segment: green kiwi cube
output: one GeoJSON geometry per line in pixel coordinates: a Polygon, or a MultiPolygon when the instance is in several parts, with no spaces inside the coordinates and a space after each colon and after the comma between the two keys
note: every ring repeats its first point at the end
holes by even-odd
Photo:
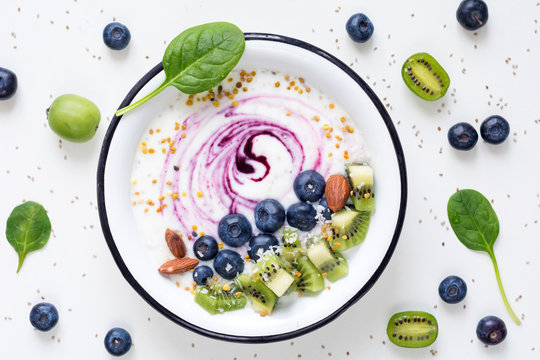
{"type": "Polygon", "coordinates": [[[331,246],[343,251],[360,244],[365,240],[370,222],[370,212],[353,210],[346,207],[331,215],[332,235],[331,246]]]}
{"type": "Polygon", "coordinates": [[[253,310],[259,313],[268,315],[272,314],[273,310],[278,298],[261,280],[256,280],[247,273],[244,273],[237,276],[237,277],[234,281],[247,297],[250,300],[253,310]]]}
{"type": "Polygon", "coordinates": [[[347,164],[346,169],[348,177],[352,185],[352,199],[356,210],[361,211],[374,211],[375,209],[373,170],[370,165],[360,164],[347,164]]]}
{"type": "Polygon", "coordinates": [[[295,267],[300,274],[299,280],[296,284],[296,291],[310,295],[316,294],[324,290],[325,286],[324,278],[321,273],[308,257],[304,255],[296,258],[295,267]]]}
{"type": "Polygon", "coordinates": [[[323,239],[319,239],[318,241],[313,242],[307,251],[307,255],[311,261],[317,268],[329,281],[333,282],[347,275],[348,273],[348,265],[344,257],[340,253],[332,251],[327,241],[323,239]]]}
{"type": "Polygon", "coordinates": [[[298,231],[294,229],[286,226],[283,230],[282,245],[281,255],[286,261],[290,262],[294,262],[295,259],[305,253],[301,245],[299,236],[298,231]]]}
{"type": "Polygon", "coordinates": [[[263,281],[265,285],[279,297],[280,297],[289,292],[297,280],[291,273],[291,267],[282,260],[274,253],[268,253],[257,262],[253,269],[253,274],[259,279],[263,281]]]}
{"type": "Polygon", "coordinates": [[[244,308],[247,302],[247,298],[242,293],[241,297],[237,295],[238,290],[234,285],[230,286],[230,291],[223,290],[223,284],[211,283],[197,288],[195,294],[194,301],[211,314],[218,314],[239,309],[244,308]]]}

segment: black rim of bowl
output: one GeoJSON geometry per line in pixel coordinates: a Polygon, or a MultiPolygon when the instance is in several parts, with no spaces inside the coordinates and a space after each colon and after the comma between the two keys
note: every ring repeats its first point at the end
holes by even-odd
{"type": "MultiPolygon", "coordinates": [[[[316,322],[293,331],[272,335],[250,336],[242,336],[226,334],[208,330],[193,324],[181,318],[163,306],[145,291],[133,276],[124,262],[115,243],[109,226],[105,202],[105,188],[104,179],[106,163],[110,145],[116,129],[122,117],[114,116],[104,138],[99,159],[97,173],[97,192],[99,216],[103,233],[108,246],[116,263],[124,277],[140,296],[156,310],[172,321],[196,333],[215,339],[234,342],[249,343],[266,343],[286,340],[306,334],[323,326],[335,319],[356,302],[373,286],[386,267],[395,249],[404,221],[407,197],[407,182],[405,161],[403,152],[397,132],[389,115],[384,106],[370,87],[350,68],[337,58],[321,49],[303,41],[284,36],[264,33],[246,33],[244,38],[248,41],[270,41],[279,42],[302,48],[318,55],[332,63],[346,73],[363,89],[377,109],[386,126],[392,141],[394,150],[397,158],[400,175],[401,196],[398,217],[391,243],[385,255],[376,270],[364,286],[350,299],[338,309],[326,317],[316,322]]],[[[121,103],[119,109],[129,105],[141,89],[153,78],[163,70],[162,63],[159,63],[140,79],[129,92],[121,103]]]]}

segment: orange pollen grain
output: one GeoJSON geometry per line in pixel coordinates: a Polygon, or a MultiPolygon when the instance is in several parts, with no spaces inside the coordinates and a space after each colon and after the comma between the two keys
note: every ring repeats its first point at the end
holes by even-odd
{"type": "Polygon", "coordinates": [[[329,154],[328,152],[328,157],[332,157],[333,155],[333,154],[331,151],[329,154]]]}
{"type": "Polygon", "coordinates": [[[319,121],[320,120],[319,116],[316,115],[312,118],[316,121],[319,121]]]}
{"type": "Polygon", "coordinates": [[[193,225],[192,228],[195,232],[198,228],[196,225],[193,225]]]}
{"type": "Polygon", "coordinates": [[[221,241],[219,244],[218,242],[218,247],[219,249],[223,249],[224,245],[221,241]]]}
{"type": "Polygon", "coordinates": [[[148,153],[152,154],[156,152],[155,151],[153,148],[149,148],[151,149],[148,149],[148,153]]]}
{"type": "Polygon", "coordinates": [[[327,130],[329,129],[329,125],[328,124],[324,124],[322,127],[322,129],[326,131],[327,130]]]}
{"type": "Polygon", "coordinates": [[[202,198],[203,196],[203,192],[199,191],[196,193],[196,194],[198,198],[202,198]]]}
{"type": "Polygon", "coordinates": [[[325,135],[327,138],[331,138],[331,135],[328,131],[325,135]]]}
{"type": "Polygon", "coordinates": [[[182,130],[186,130],[186,128],[187,128],[185,124],[182,124],[181,127],[182,130]]]}
{"type": "Polygon", "coordinates": [[[239,105],[238,101],[233,101],[232,103],[232,107],[233,106],[235,107],[239,105]]]}
{"type": "Polygon", "coordinates": [[[287,111],[286,114],[286,116],[291,116],[292,112],[291,114],[291,111],[287,111]]]}
{"type": "Polygon", "coordinates": [[[187,195],[186,191],[185,193],[184,191],[182,194],[183,197],[186,197],[187,195]]]}
{"type": "Polygon", "coordinates": [[[308,87],[306,87],[305,91],[308,93],[312,92],[310,91],[312,90],[308,87]]]}
{"type": "Polygon", "coordinates": [[[330,103],[329,106],[330,109],[334,109],[335,105],[332,103],[330,103]]]}
{"type": "Polygon", "coordinates": [[[276,81],[274,85],[275,85],[276,88],[280,86],[280,82],[278,81],[276,81]]]}
{"type": "Polygon", "coordinates": [[[213,102],[214,107],[219,107],[220,104],[219,101],[215,100],[213,102]]]}

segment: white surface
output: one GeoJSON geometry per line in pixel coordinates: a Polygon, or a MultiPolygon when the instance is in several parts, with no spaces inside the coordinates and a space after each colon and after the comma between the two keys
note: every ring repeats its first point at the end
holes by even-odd
{"type": "MultiPolygon", "coordinates": [[[[360,131],[367,136],[366,144],[376,176],[377,209],[371,219],[367,238],[362,246],[344,253],[349,265],[349,276],[330,285],[331,289],[315,297],[296,298],[296,293],[283,300],[271,316],[262,318],[248,306],[244,310],[225,313],[219,316],[212,316],[193,302],[193,296],[183,288],[193,281],[190,273],[169,280],[155,270],[170,257],[169,249],[161,253],[161,257],[152,256],[152,248],[147,245],[149,241],[160,241],[164,245],[163,232],[167,225],[173,229],[182,228],[177,219],[167,210],[174,208],[172,203],[165,209],[167,216],[155,218],[155,209],[146,214],[140,208],[135,216],[127,188],[133,175],[130,166],[142,135],[147,133],[148,121],[173,104],[178,95],[174,88],[154,100],[151,105],[128,114],[120,122],[112,141],[105,171],[105,199],[110,229],[120,253],[133,276],[150,295],[170,311],[192,324],[214,332],[243,336],[274,335],[295,331],[322,320],[336,311],[351,299],[367,282],[376,271],[389,248],[397,221],[401,196],[398,162],[388,130],[378,111],[362,88],[338,67],[321,57],[304,49],[281,43],[254,40],[246,42],[246,50],[238,68],[249,71],[264,69],[279,70],[286,74],[302,76],[313,89],[314,96],[300,98],[312,108],[308,111],[291,108],[293,115],[308,118],[306,128],[311,128],[313,114],[320,114],[322,124],[325,118],[320,109],[326,107],[330,98],[346,111],[335,109],[331,116],[337,119],[346,113],[357,133],[342,135],[348,141],[341,144],[353,154],[356,149],[347,147],[352,141],[361,142],[360,131]],[[311,102],[319,100],[318,90],[324,90],[328,98],[322,98],[323,105],[311,102]],[[175,281],[180,281],[180,289],[176,288],[175,281]],[[145,228],[154,229],[150,233],[145,228]]],[[[306,157],[303,170],[287,161],[287,166],[296,173],[310,169],[318,155],[310,154],[309,142],[318,143],[316,139],[297,135],[306,157]]],[[[141,161],[153,161],[157,168],[147,180],[143,177],[149,169],[139,173],[138,182],[152,186],[149,179],[160,173],[163,165],[162,160],[154,154],[141,161]]],[[[326,173],[328,158],[324,149],[322,163],[317,169],[326,177],[337,171],[344,172],[343,157],[326,173]]],[[[202,221],[183,224],[198,224],[199,229],[217,238],[217,224],[202,221]]],[[[186,132],[188,140],[199,137],[208,142],[205,133],[190,134],[189,129],[198,129],[190,123],[186,132]]],[[[153,90],[152,84],[140,91],[139,97],[153,90]]],[[[279,116],[268,112],[259,114],[273,120],[279,116]]],[[[186,159],[180,171],[191,172],[186,159]]],[[[261,95],[256,89],[251,89],[246,96],[261,95]]],[[[248,219],[253,219],[253,210],[243,211],[248,219]]],[[[239,195],[246,199],[258,199],[240,191],[239,195]]],[[[161,137],[175,137],[162,126],[164,133],[161,137]]],[[[293,134],[298,134],[303,123],[293,128],[293,134]]],[[[294,202],[285,197],[284,207],[288,207],[294,202]]],[[[180,118],[176,115],[168,123],[174,127],[174,121],[180,118]]],[[[287,186],[293,197],[292,179],[287,186]]],[[[201,188],[207,197],[212,190],[201,188]]],[[[187,145],[177,145],[179,153],[187,145]]],[[[234,117],[229,117],[229,123],[238,122],[234,117]]],[[[188,249],[193,246],[184,236],[188,249]]],[[[191,218],[180,211],[181,218],[191,218]]],[[[219,168],[214,170],[218,174],[225,172],[219,168]]],[[[268,155],[266,150],[256,155],[268,155]]],[[[208,211],[223,211],[208,207],[208,211]]],[[[222,107],[229,105],[221,99],[222,107]]],[[[323,137],[322,148],[328,140],[323,137]]],[[[145,191],[143,186],[134,189],[145,191]]],[[[274,88],[274,78],[269,85],[274,88]]],[[[242,100],[242,93],[235,99],[242,100]]],[[[201,150],[203,161],[206,155],[201,150]]],[[[196,142],[192,146],[200,149],[196,142]]],[[[279,201],[284,200],[280,192],[279,201]]],[[[252,222],[255,235],[257,230],[252,222]]],[[[221,124],[228,119],[220,119],[221,124]]]]}
{"type": "MultiPolygon", "coordinates": [[[[270,2],[232,1],[62,1],[50,2],[13,0],[2,5],[0,16],[0,62],[18,74],[20,90],[12,100],[0,103],[0,177],[2,201],[0,218],[5,220],[13,207],[26,198],[41,202],[48,209],[55,235],[43,250],[29,255],[20,273],[16,275],[17,257],[7,241],[0,241],[0,271],[3,289],[0,299],[0,358],[19,359],[42,358],[108,358],[103,346],[103,335],[114,325],[129,329],[135,345],[125,359],[173,358],[210,359],[281,359],[395,359],[429,359],[433,358],[448,359],[459,356],[477,359],[536,359],[540,350],[537,327],[539,287],[535,281],[540,271],[539,216],[539,109],[537,91],[540,57],[537,32],[540,9],[536,1],[510,2],[489,2],[490,19],[477,36],[462,29],[454,18],[458,1],[435,2],[417,1],[274,1],[270,2]],[[188,26],[215,20],[229,20],[247,31],[275,32],[306,40],[338,56],[365,78],[388,106],[406,151],[409,179],[409,201],[405,226],[394,257],[378,283],[365,297],[329,326],[292,341],[265,345],[238,345],[206,339],[175,325],[151,309],[122,278],[103,240],[95,207],[95,171],[100,145],[109,117],[134,82],[160,59],[167,42],[188,26]],[[488,256],[465,249],[446,228],[445,203],[456,187],[472,187],[492,199],[502,227],[495,249],[506,291],[514,310],[525,319],[521,327],[514,325],[504,309],[488,256]],[[91,98],[104,114],[96,139],[86,144],[58,144],[58,138],[47,128],[44,111],[55,96],[70,92],[91,98]],[[399,72],[403,59],[418,51],[429,51],[446,69],[452,80],[450,92],[441,100],[430,104],[415,97],[402,83],[399,72]],[[427,310],[439,319],[440,333],[435,345],[417,350],[397,348],[388,342],[385,332],[387,320],[395,312],[410,309],[427,310]],[[480,120],[497,112],[510,120],[512,136],[497,148],[480,142],[471,153],[458,153],[447,146],[446,131],[454,122],[480,120]],[[509,333],[504,344],[486,349],[475,338],[476,321],[490,313],[505,319],[509,333]],[[55,303],[60,312],[59,325],[49,333],[36,333],[28,323],[29,307],[43,299],[55,303]],[[438,282],[448,274],[461,275],[470,287],[464,305],[444,305],[437,295],[438,282]],[[359,10],[368,14],[375,24],[375,36],[365,45],[352,44],[343,28],[348,17],[359,10]],[[113,17],[129,26],[133,40],[125,52],[113,52],[102,45],[101,30],[113,17]]],[[[5,230],[1,220],[0,233],[5,230]]]]}

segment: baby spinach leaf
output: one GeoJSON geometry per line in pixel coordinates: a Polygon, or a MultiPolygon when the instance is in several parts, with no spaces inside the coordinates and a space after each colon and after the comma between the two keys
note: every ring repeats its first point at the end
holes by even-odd
{"type": "Polygon", "coordinates": [[[17,272],[18,273],[22,265],[27,254],[33,251],[40,249],[46,244],[49,239],[51,231],[51,224],[48,216],[42,205],[32,201],[28,201],[15,207],[8,218],[6,226],[6,237],[8,241],[19,255],[19,262],[17,272]]]}
{"type": "Polygon", "coordinates": [[[468,189],[458,191],[450,197],[447,206],[447,212],[450,224],[458,239],[469,249],[473,250],[486,252],[492,260],[499,289],[505,305],[513,320],[519,325],[521,322],[512,309],[508,301],[503,288],[496,259],[494,254],[493,247],[499,233],[499,222],[497,216],[490,203],[482,194],[474,190],[468,189]]]}
{"type": "Polygon", "coordinates": [[[241,58],[245,47],[245,40],[243,32],[235,25],[225,22],[214,22],[193,27],[186,30],[176,37],[168,46],[164,54],[162,61],[166,79],[159,87],[149,94],[136,102],[115,112],[117,116],[125,114],[149,100],[169,86],[173,86],[187,94],[194,94],[209,90],[219,84],[230,72],[241,58]]]}

